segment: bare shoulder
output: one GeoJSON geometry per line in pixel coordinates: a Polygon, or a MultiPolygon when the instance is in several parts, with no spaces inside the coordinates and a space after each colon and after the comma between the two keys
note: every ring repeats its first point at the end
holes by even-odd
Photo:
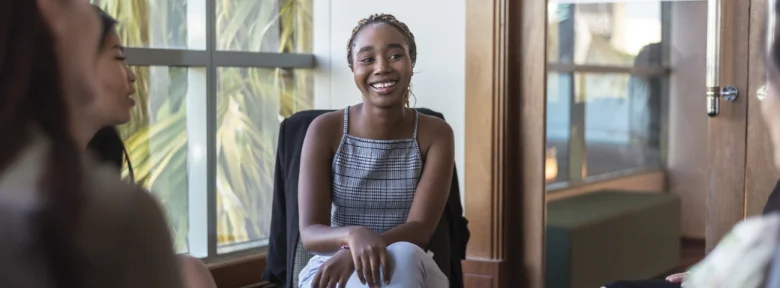
{"type": "Polygon", "coordinates": [[[306,135],[307,140],[313,141],[319,145],[338,143],[343,133],[344,113],[344,109],[326,113],[319,116],[314,119],[308,128],[306,135]]]}
{"type": "Polygon", "coordinates": [[[434,143],[445,142],[450,142],[454,141],[453,130],[451,126],[447,122],[440,118],[423,114],[419,114],[418,133],[418,137],[421,146],[428,147],[434,143]]]}
{"type": "Polygon", "coordinates": [[[342,131],[343,126],[344,114],[344,109],[339,110],[325,113],[315,118],[310,125],[309,129],[315,128],[321,131],[331,132],[335,130],[336,131],[342,131]]]}

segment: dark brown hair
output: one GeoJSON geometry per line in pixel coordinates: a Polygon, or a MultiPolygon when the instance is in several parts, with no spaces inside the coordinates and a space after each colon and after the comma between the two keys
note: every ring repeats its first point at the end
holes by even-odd
{"type": "Polygon", "coordinates": [[[59,287],[78,287],[81,282],[75,271],[79,268],[78,254],[72,233],[75,229],[81,196],[80,189],[80,154],[70,133],[66,101],[63,96],[60,73],[54,49],[54,40],[34,0],[2,0],[0,4],[0,135],[4,136],[0,144],[0,173],[5,171],[33,140],[30,128],[36,128],[51,141],[50,149],[40,181],[40,191],[45,203],[44,208],[35,220],[40,232],[40,238],[51,265],[50,269],[59,287]]]}
{"type": "MultiPolygon", "coordinates": [[[[392,26],[404,35],[406,41],[409,49],[408,53],[413,67],[415,66],[417,57],[417,48],[414,36],[406,24],[400,21],[394,16],[390,14],[383,14],[374,14],[366,18],[360,20],[353,30],[347,44],[347,57],[348,65],[352,70],[354,62],[353,55],[354,41],[357,34],[367,25],[377,23],[383,23],[392,26]]],[[[407,93],[405,97],[405,103],[408,108],[409,106],[409,97],[415,97],[415,104],[416,102],[416,97],[411,90],[411,84],[407,89],[407,93]]]]}
{"type": "MultiPolygon", "coordinates": [[[[776,84],[780,84],[780,43],[775,39],[780,39],[780,29],[777,29],[778,20],[774,23],[769,23],[765,27],[765,29],[772,29],[772,34],[764,33],[772,39],[764,39],[764,41],[771,41],[770,47],[766,56],[766,69],[769,80],[776,84]],[[774,25],[774,27],[769,27],[769,25],[774,25]]],[[[780,15],[780,1],[772,8],[776,20],[780,15]]]]}
{"type": "Polygon", "coordinates": [[[390,25],[402,33],[406,39],[409,50],[408,52],[412,63],[412,68],[416,64],[417,54],[417,49],[414,36],[409,29],[407,25],[400,21],[390,14],[374,14],[367,18],[361,19],[353,30],[347,45],[347,58],[349,67],[353,68],[353,57],[352,52],[354,45],[354,40],[357,34],[361,29],[369,24],[378,23],[384,23],[390,25]]]}
{"type": "MultiPolygon", "coordinates": [[[[131,181],[134,177],[132,167],[125,145],[116,127],[109,126],[101,129],[92,138],[88,144],[88,149],[96,156],[99,161],[110,163],[118,169],[121,169],[126,160],[131,181]]],[[[98,42],[99,47],[103,47],[108,38],[112,33],[116,33],[117,20],[110,16],[97,6],[92,6],[96,9],[101,21],[101,34],[98,42]]]]}

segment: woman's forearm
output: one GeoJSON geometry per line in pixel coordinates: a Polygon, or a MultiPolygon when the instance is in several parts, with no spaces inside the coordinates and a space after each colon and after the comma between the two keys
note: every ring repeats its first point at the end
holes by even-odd
{"type": "Polygon", "coordinates": [[[341,245],[344,245],[348,243],[349,236],[354,227],[332,227],[320,224],[314,224],[304,227],[302,227],[300,232],[303,245],[309,251],[316,254],[329,254],[338,251],[341,245]]]}
{"type": "MultiPolygon", "coordinates": [[[[309,251],[316,254],[328,254],[336,252],[343,245],[348,244],[351,234],[357,229],[368,229],[360,226],[336,227],[332,227],[320,224],[315,224],[301,228],[301,237],[304,247],[309,251]]],[[[390,245],[397,242],[409,242],[417,245],[420,247],[426,247],[430,239],[430,233],[424,232],[423,224],[416,222],[407,222],[383,233],[379,235],[386,245],[390,245]]]]}
{"type": "Polygon", "coordinates": [[[414,222],[407,222],[383,233],[380,236],[387,246],[397,242],[410,242],[422,248],[426,247],[430,239],[430,233],[426,233],[422,223],[414,222]]]}

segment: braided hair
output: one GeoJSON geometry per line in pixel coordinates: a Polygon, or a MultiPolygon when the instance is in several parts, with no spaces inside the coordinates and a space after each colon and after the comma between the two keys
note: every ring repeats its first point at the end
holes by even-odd
{"type": "Polygon", "coordinates": [[[349,67],[353,68],[353,49],[355,37],[360,30],[369,24],[378,23],[384,23],[390,25],[395,28],[404,35],[409,48],[408,52],[410,56],[412,67],[415,65],[417,56],[417,49],[414,36],[409,29],[407,25],[400,21],[390,14],[374,14],[359,21],[356,27],[354,27],[350,38],[347,45],[347,58],[349,67]]]}
{"type": "MultiPolygon", "coordinates": [[[[354,60],[353,57],[353,50],[355,37],[364,27],[370,24],[379,23],[387,24],[395,28],[404,36],[408,46],[409,51],[408,51],[412,66],[413,69],[415,65],[417,57],[417,48],[414,36],[406,24],[400,21],[394,16],[390,14],[378,13],[365,18],[361,19],[354,28],[347,44],[347,59],[349,68],[352,69],[354,60]]],[[[407,107],[409,107],[409,97],[411,96],[416,98],[411,90],[411,83],[409,88],[408,86],[405,102],[407,107]]]]}

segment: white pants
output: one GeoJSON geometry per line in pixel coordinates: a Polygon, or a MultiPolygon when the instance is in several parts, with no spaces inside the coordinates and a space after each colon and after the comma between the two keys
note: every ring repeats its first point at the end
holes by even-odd
{"type": "MultiPolygon", "coordinates": [[[[408,242],[397,242],[387,247],[387,251],[389,255],[392,268],[392,275],[390,284],[384,284],[384,276],[382,276],[382,287],[389,287],[412,288],[418,287],[433,288],[444,288],[449,287],[449,282],[447,278],[434,261],[432,257],[416,245],[408,242]]],[[[331,256],[314,256],[302,270],[299,276],[299,288],[307,288],[312,287],[312,282],[320,266],[328,260],[331,256]]],[[[360,287],[368,287],[368,285],[363,285],[360,281],[356,273],[353,273],[346,285],[347,288],[360,287]]]]}

